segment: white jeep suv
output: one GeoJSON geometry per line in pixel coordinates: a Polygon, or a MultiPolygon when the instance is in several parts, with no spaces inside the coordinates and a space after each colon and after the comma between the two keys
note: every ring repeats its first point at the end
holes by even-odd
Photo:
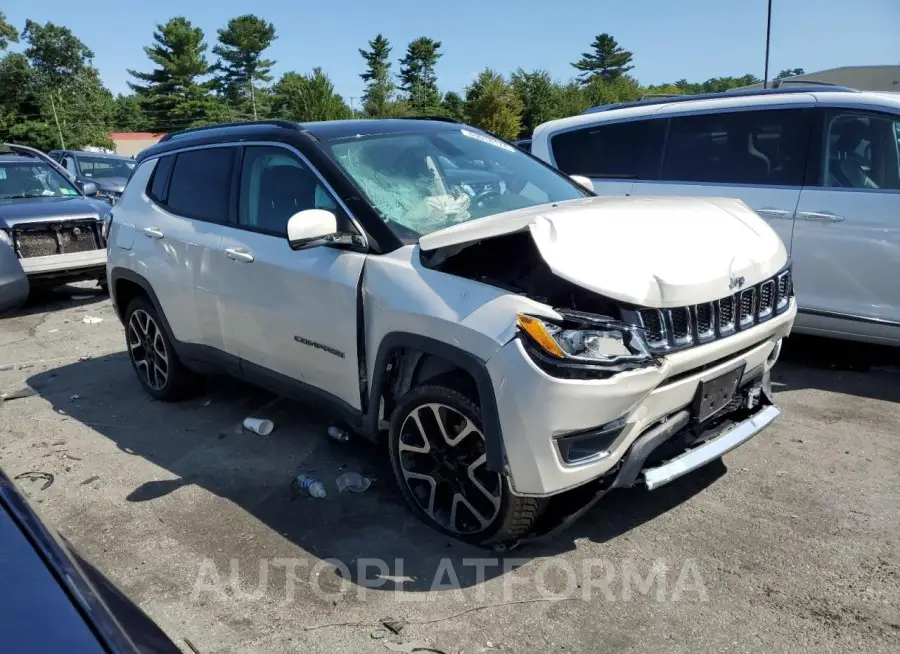
{"type": "Polygon", "coordinates": [[[779,236],[739,200],[707,198],[600,198],[529,154],[474,128],[439,120],[366,120],[300,124],[278,121],[217,126],[176,133],[144,152],[114,212],[109,238],[108,279],[118,314],[126,327],[128,352],[140,382],[153,397],[171,401],[193,390],[198,372],[221,371],[337,411],[343,424],[365,438],[386,442],[404,499],[427,523],[468,541],[484,544],[513,541],[581,510],[586,497],[596,499],[609,489],[642,483],[654,489],[714,459],[756,435],[776,418],[768,376],[796,314],[788,258],[779,236]],[[552,497],[572,498],[561,513],[543,512],[552,497]]]}

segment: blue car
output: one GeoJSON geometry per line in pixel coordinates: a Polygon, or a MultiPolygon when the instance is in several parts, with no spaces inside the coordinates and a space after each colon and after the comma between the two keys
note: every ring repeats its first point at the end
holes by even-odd
{"type": "MultiPolygon", "coordinates": [[[[6,653],[45,652],[174,654],[181,652],[162,630],[95,568],[81,558],[65,540],[51,533],[29,506],[12,481],[0,469],[0,651],[6,653]]],[[[23,473],[20,478],[30,477],[36,482],[52,483],[52,477],[43,473],[23,473]]]]}

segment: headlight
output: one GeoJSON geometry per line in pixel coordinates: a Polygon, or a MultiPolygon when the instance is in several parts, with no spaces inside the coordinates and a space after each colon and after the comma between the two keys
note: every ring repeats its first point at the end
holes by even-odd
{"type": "Polygon", "coordinates": [[[0,242],[6,243],[11,247],[13,247],[13,243],[11,238],[5,229],[0,228],[0,242]]]}
{"type": "Polygon", "coordinates": [[[654,358],[647,347],[639,328],[607,318],[574,312],[560,312],[566,320],[561,326],[536,317],[518,314],[517,326],[542,353],[563,361],[613,367],[620,366],[626,369],[653,362],[654,358]]]}

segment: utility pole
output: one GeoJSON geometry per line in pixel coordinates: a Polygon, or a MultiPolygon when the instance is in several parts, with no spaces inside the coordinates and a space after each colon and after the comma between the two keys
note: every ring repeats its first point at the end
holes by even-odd
{"type": "Polygon", "coordinates": [[[772,6],[772,0],[768,0],[767,27],[766,37],[765,56],[764,88],[764,89],[768,88],[769,65],[770,43],[771,28],[772,6]]]}
{"type": "Polygon", "coordinates": [[[59,121],[55,104],[53,97],[53,91],[51,90],[50,94],[51,104],[58,133],[61,147],[62,151],[66,149],[59,121]]]}

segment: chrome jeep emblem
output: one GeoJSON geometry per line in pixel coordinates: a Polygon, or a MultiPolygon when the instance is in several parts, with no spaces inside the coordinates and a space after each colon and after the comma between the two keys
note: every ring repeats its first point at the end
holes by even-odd
{"type": "Polygon", "coordinates": [[[741,276],[734,276],[730,278],[729,289],[731,290],[738,289],[742,288],[745,282],[745,277],[741,276]]]}

